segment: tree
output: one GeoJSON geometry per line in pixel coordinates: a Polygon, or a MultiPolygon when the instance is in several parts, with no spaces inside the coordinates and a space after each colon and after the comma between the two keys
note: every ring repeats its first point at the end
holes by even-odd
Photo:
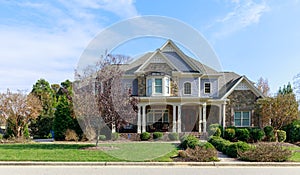
{"type": "Polygon", "coordinates": [[[296,100],[295,95],[291,90],[291,88],[290,83],[288,86],[284,86],[283,90],[279,90],[278,95],[274,97],[269,97],[261,99],[259,99],[257,103],[259,106],[261,119],[264,124],[271,123],[271,126],[275,127],[274,128],[275,132],[283,127],[283,126],[288,124],[297,119],[298,115],[298,104],[296,100]]]}
{"type": "Polygon", "coordinates": [[[37,118],[42,111],[42,107],[41,102],[37,97],[32,94],[28,94],[28,95],[23,92],[19,91],[18,93],[13,93],[9,90],[6,91],[8,92],[0,94],[0,111],[1,111],[3,115],[7,116],[9,130],[11,130],[13,135],[14,136],[18,138],[22,137],[23,135],[24,130],[25,126],[29,123],[30,120],[35,119],[37,118]]]}
{"type": "Polygon", "coordinates": [[[129,58],[122,55],[113,55],[107,54],[101,58],[99,62],[97,62],[95,66],[88,66],[82,73],[76,72],[76,81],[74,89],[76,99],[75,101],[75,110],[77,117],[80,117],[80,120],[83,121],[82,126],[84,126],[85,130],[93,128],[96,136],[97,141],[96,144],[98,143],[98,136],[102,127],[109,126],[113,132],[120,127],[122,122],[128,122],[132,123],[136,116],[138,99],[131,96],[131,89],[125,89],[121,79],[124,73],[121,67],[129,58]]]}
{"type": "Polygon", "coordinates": [[[31,131],[31,135],[35,137],[43,138],[48,136],[52,128],[57,99],[56,98],[56,93],[52,88],[49,83],[49,82],[44,79],[39,79],[33,86],[31,93],[41,100],[43,109],[41,113],[38,117],[37,119],[31,121],[29,127],[31,131]]]}
{"type": "Polygon", "coordinates": [[[262,77],[258,80],[257,87],[260,91],[261,91],[263,95],[267,97],[267,96],[271,95],[269,94],[270,88],[268,82],[268,81],[266,78],[265,81],[262,77]]]}

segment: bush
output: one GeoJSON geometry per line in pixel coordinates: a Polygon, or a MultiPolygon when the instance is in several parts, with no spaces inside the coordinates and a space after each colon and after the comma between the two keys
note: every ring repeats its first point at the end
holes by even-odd
{"type": "Polygon", "coordinates": [[[168,137],[171,141],[175,141],[179,139],[179,137],[178,133],[170,133],[169,132],[168,137]]]}
{"type": "Polygon", "coordinates": [[[224,139],[219,137],[214,136],[210,138],[209,141],[216,149],[224,153],[225,154],[226,154],[226,150],[229,145],[232,144],[230,141],[224,139]]]}
{"type": "Polygon", "coordinates": [[[300,141],[300,121],[298,120],[299,121],[295,121],[288,125],[283,128],[286,132],[286,136],[287,136],[286,140],[290,142],[296,142],[300,141]]]}
{"type": "Polygon", "coordinates": [[[23,135],[25,139],[29,139],[30,137],[29,128],[28,130],[28,125],[26,124],[24,128],[23,135]]]}
{"type": "Polygon", "coordinates": [[[240,142],[236,142],[229,145],[226,150],[226,154],[230,157],[236,158],[237,156],[238,158],[238,152],[244,152],[250,150],[251,146],[250,148],[250,145],[245,142],[239,141],[240,142]]]}
{"type": "Polygon", "coordinates": [[[143,132],[142,134],[141,132],[140,138],[142,141],[146,141],[150,139],[151,137],[150,133],[148,132],[143,132]]]}
{"type": "Polygon", "coordinates": [[[200,141],[199,143],[199,139],[192,135],[188,135],[181,143],[181,147],[184,149],[190,148],[194,149],[198,144],[199,146],[200,141]]]}
{"type": "Polygon", "coordinates": [[[67,129],[65,133],[65,140],[68,141],[78,141],[78,137],[75,131],[70,129],[67,129]]]}
{"type": "Polygon", "coordinates": [[[238,140],[243,141],[247,141],[250,137],[250,133],[248,129],[244,128],[240,128],[236,129],[236,136],[238,140]]]}
{"type": "Polygon", "coordinates": [[[226,128],[224,134],[224,138],[228,140],[233,141],[235,137],[235,129],[231,128],[226,128]]]}
{"type": "Polygon", "coordinates": [[[161,132],[154,132],[153,135],[153,139],[158,139],[156,140],[162,139],[163,135],[163,133],[161,132]]]}
{"type": "Polygon", "coordinates": [[[211,124],[210,126],[209,124],[208,131],[208,135],[211,136],[216,136],[220,137],[222,132],[222,126],[218,124],[211,124]]]}
{"type": "Polygon", "coordinates": [[[265,128],[264,126],[265,138],[266,136],[266,141],[274,141],[275,139],[274,128],[271,126],[266,126],[265,128]]]}
{"type": "Polygon", "coordinates": [[[3,134],[0,134],[0,140],[4,139],[3,138],[3,134]]]}
{"type": "Polygon", "coordinates": [[[189,159],[193,161],[202,162],[217,161],[217,153],[216,149],[208,149],[204,146],[196,146],[194,149],[190,148],[189,148],[185,151],[186,153],[187,154],[183,156],[185,156],[189,159]]]}
{"type": "Polygon", "coordinates": [[[119,133],[115,132],[111,134],[111,140],[115,141],[119,139],[119,133]]]}
{"type": "Polygon", "coordinates": [[[106,140],[106,136],[104,135],[99,135],[99,140],[104,141],[106,140]]]}
{"type": "Polygon", "coordinates": [[[255,129],[251,129],[250,132],[250,137],[254,142],[261,141],[265,135],[265,134],[263,130],[258,128],[253,128],[255,129]]]}
{"type": "Polygon", "coordinates": [[[282,130],[277,130],[277,137],[279,142],[284,142],[286,139],[286,132],[282,130]]]}
{"type": "Polygon", "coordinates": [[[215,148],[211,143],[207,142],[201,142],[197,145],[200,147],[205,147],[207,149],[215,149],[215,148]]]}
{"type": "Polygon", "coordinates": [[[181,144],[189,135],[181,135],[179,139],[180,141],[181,144]]]}
{"type": "Polygon", "coordinates": [[[239,152],[240,159],[239,157],[239,159],[248,161],[265,162],[282,162],[288,160],[292,155],[292,151],[288,150],[289,149],[284,149],[281,145],[277,144],[275,145],[259,143],[258,145],[257,145],[253,148],[247,151],[243,152],[239,152]]]}

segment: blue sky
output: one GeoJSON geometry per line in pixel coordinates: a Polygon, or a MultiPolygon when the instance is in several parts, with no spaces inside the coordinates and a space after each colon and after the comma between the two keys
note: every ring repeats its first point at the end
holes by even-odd
{"type": "MultiPolygon", "coordinates": [[[[205,37],[217,54],[224,71],[234,71],[256,82],[260,77],[267,78],[272,92],[276,92],[280,86],[293,81],[293,77],[300,72],[300,0],[277,1],[273,0],[163,0],[88,0],[82,1],[78,0],[26,1],[0,0],[0,57],[1,61],[0,68],[0,92],[8,88],[13,90],[20,89],[30,91],[34,82],[43,77],[51,83],[59,83],[67,79],[73,80],[74,70],[82,53],[92,39],[101,31],[119,21],[138,16],[149,15],[156,15],[174,18],[184,22],[197,30],[205,37]]],[[[157,39],[140,39],[130,42],[116,50],[132,56],[145,51],[152,51],[161,46],[164,41],[157,39]]]]}

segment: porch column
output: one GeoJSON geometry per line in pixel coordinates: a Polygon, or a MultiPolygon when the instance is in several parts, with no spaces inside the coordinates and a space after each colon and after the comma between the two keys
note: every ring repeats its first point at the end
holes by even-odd
{"type": "Polygon", "coordinates": [[[142,132],[146,132],[146,106],[142,106],[142,132]]]}
{"type": "Polygon", "coordinates": [[[176,131],[176,105],[173,105],[173,121],[172,132],[175,133],[176,131]]]}
{"type": "Polygon", "coordinates": [[[202,116],[202,108],[203,107],[199,106],[199,124],[198,122],[199,129],[199,133],[202,132],[202,121],[203,123],[202,119],[203,121],[202,116]]]}
{"type": "Polygon", "coordinates": [[[116,126],[114,121],[112,124],[112,133],[115,133],[116,131],[116,126]]]}
{"type": "Polygon", "coordinates": [[[226,120],[226,103],[225,101],[222,105],[222,126],[225,130],[226,120]]]}
{"type": "Polygon", "coordinates": [[[177,117],[178,115],[177,128],[177,132],[180,133],[181,133],[181,105],[178,105],[178,113],[177,117]]]}
{"type": "Polygon", "coordinates": [[[206,133],[207,132],[206,129],[206,106],[207,106],[205,102],[203,105],[203,132],[206,133]]]}
{"type": "Polygon", "coordinates": [[[137,133],[141,133],[141,106],[138,106],[138,113],[137,126],[137,133]]]}

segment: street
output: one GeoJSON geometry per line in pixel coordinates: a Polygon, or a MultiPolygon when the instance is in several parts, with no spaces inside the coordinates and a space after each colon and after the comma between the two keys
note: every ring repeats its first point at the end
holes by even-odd
{"type": "Polygon", "coordinates": [[[11,175],[63,175],[61,174],[74,175],[111,175],[129,174],[131,175],[135,174],[150,175],[170,174],[175,175],[191,175],[195,174],[200,175],[236,175],[234,174],[241,175],[280,175],[287,174],[300,175],[300,167],[295,166],[293,167],[275,167],[271,166],[267,167],[261,167],[253,166],[255,167],[235,166],[220,166],[222,167],[214,166],[147,166],[84,166],[0,166],[0,174],[11,175]]]}

